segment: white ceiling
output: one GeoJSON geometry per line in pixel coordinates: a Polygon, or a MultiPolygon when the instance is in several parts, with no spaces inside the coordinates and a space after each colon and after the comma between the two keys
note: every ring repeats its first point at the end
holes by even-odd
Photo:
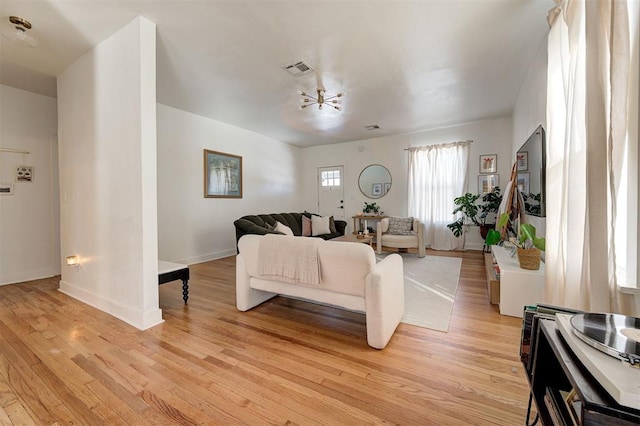
{"type": "Polygon", "coordinates": [[[19,47],[0,36],[0,83],[55,97],[55,78],[80,56],[140,15],[157,24],[157,102],[238,126],[298,146],[326,144],[429,129],[510,114],[528,68],[547,33],[546,12],[554,5],[551,0],[342,1],[320,0],[276,1],[112,0],[3,0],[0,4],[0,18],[16,15],[29,20],[40,46],[34,48],[19,47]],[[346,91],[342,111],[312,108],[299,110],[297,89],[314,93],[319,84],[325,87],[328,95],[346,91]],[[316,73],[293,77],[281,69],[281,65],[302,59],[313,67],[316,73]],[[364,125],[379,124],[380,130],[366,131],[364,125]]]}

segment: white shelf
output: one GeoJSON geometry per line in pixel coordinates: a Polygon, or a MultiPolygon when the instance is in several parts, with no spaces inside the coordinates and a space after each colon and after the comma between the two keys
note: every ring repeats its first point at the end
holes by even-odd
{"type": "Polygon", "coordinates": [[[518,317],[522,317],[524,306],[529,305],[533,305],[543,302],[544,272],[544,263],[541,262],[539,270],[528,270],[520,268],[518,260],[516,256],[510,257],[510,250],[497,246],[491,246],[492,251],[500,269],[500,314],[518,317]]]}

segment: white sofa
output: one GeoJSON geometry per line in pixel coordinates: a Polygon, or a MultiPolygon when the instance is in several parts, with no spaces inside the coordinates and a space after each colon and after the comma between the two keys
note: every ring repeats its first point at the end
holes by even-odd
{"type": "Polygon", "coordinates": [[[285,278],[261,275],[261,267],[259,257],[261,240],[265,236],[253,235],[245,235],[238,242],[239,253],[236,259],[236,292],[237,308],[241,311],[246,311],[277,295],[291,296],[356,311],[364,312],[366,316],[367,341],[370,346],[381,350],[386,346],[398,325],[404,313],[404,281],[402,257],[393,253],[377,264],[373,249],[369,245],[350,242],[341,242],[295,237],[283,236],[271,237],[282,239],[282,255],[287,256],[299,256],[301,250],[293,251],[287,245],[285,239],[307,240],[306,244],[316,244],[321,278],[320,284],[289,283],[285,278]]]}

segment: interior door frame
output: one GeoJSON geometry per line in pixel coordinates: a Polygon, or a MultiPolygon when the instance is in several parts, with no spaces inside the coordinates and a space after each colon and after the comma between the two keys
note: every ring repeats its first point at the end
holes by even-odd
{"type": "Polygon", "coordinates": [[[342,210],[342,216],[341,220],[346,220],[345,218],[346,216],[344,212],[344,196],[345,192],[344,181],[344,165],[335,165],[333,166],[323,166],[317,167],[316,174],[316,184],[317,190],[316,194],[317,208],[318,213],[321,213],[320,208],[321,197],[320,195],[323,190],[321,183],[322,178],[321,175],[322,171],[340,170],[340,187],[341,195],[340,199],[341,207],[336,207],[336,211],[338,209],[342,210]]]}

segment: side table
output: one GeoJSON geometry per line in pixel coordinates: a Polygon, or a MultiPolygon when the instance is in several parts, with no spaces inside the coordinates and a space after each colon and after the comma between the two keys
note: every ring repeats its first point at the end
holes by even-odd
{"type": "Polygon", "coordinates": [[[158,283],[159,285],[180,279],[183,283],[182,287],[184,304],[187,304],[189,288],[188,283],[190,277],[189,274],[189,269],[188,265],[180,264],[164,261],[158,261],[158,283]]]}
{"type": "Polygon", "coordinates": [[[377,222],[387,217],[383,215],[372,215],[368,216],[364,215],[357,215],[352,217],[354,225],[353,234],[357,234],[358,230],[364,230],[365,223],[368,227],[369,225],[366,221],[371,221],[376,222],[375,226],[372,226],[374,232],[369,234],[373,237],[375,234],[375,230],[377,229],[377,222]]]}

